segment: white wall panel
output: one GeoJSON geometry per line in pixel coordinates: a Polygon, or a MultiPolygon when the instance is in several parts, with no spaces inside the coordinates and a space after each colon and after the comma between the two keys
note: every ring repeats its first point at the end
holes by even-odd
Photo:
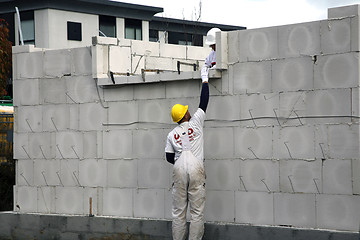
{"type": "Polygon", "coordinates": [[[46,77],[61,77],[65,75],[69,75],[71,72],[72,59],[71,58],[71,52],[68,48],[63,50],[49,50],[44,52],[44,73],[46,77]]]}
{"type": "Polygon", "coordinates": [[[32,160],[17,160],[16,163],[16,186],[32,186],[34,181],[34,161],[32,160]]]}
{"type": "Polygon", "coordinates": [[[239,97],[231,96],[215,96],[217,97],[212,97],[208,106],[206,110],[206,119],[225,120],[239,120],[240,118],[240,109],[239,102],[240,104],[240,99],[239,97]]]}
{"type": "Polygon", "coordinates": [[[86,131],[95,130],[102,130],[103,128],[103,123],[107,123],[107,111],[100,105],[102,104],[94,103],[90,103],[88,104],[83,104],[80,106],[79,125],[80,130],[86,131]]]}
{"type": "MultiPolygon", "coordinates": [[[[95,81],[96,80],[91,77],[93,76],[77,76],[69,78],[66,79],[67,95],[68,95],[66,99],[68,104],[69,103],[83,103],[94,102],[99,101],[99,96],[97,90],[97,86],[95,81]]],[[[99,93],[101,93],[101,91],[99,88],[99,93]]]]}
{"type": "Polygon", "coordinates": [[[50,133],[30,133],[29,136],[29,154],[32,159],[36,159],[34,158],[41,159],[46,159],[55,158],[55,135],[50,133]]]}
{"type": "Polygon", "coordinates": [[[234,142],[233,129],[231,128],[205,128],[204,131],[204,153],[205,159],[223,159],[232,158],[234,155],[234,142]]]}
{"type": "Polygon", "coordinates": [[[233,76],[234,94],[249,93],[256,93],[260,92],[263,93],[267,93],[271,91],[271,62],[267,61],[261,62],[248,62],[238,63],[234,64],[232,68],[233,72],[233,76]]]}
{"type": "Polygon", "coordinates": [[[104,188],[103,191],[103,215],[114,216],[132,217],[133,215],[133,191],[135,190],[130,189],[108,188],[104,188]]]}
{"type": "Polygon", "coordinates": [[[59,174],[60,176],[60,160],[34,160],[34,185],[37,186],[58,186],[60,185],[60,181],[58,175],[59,174]]]}
{"type": "Polygon", "coordinates": [[[258,225],[274,225],[274,203],[273,199],[274,197],[272,193],[248,192],[235,192],[235,207],[236,217],[235,221],[238,223],[248,223],[258,225]]]}
{"type": "Polygon", "coordinates": [[[20,209],[16,206],[13,208],[17,211],[25,213],[30,213],[37,212],[37,189],[36,187],[22,186],[16,186],[15,189],[15,205],[19,205],[20,209]]]}
{"type": "Polygon", "coordinates": [[[43,77],[43,53],[44,52],[40,51],[38,52],[24,53],[16,54],[14,65],[14,72],[15,74],[14,79],[24,79],[35,78],[39,78],[43,77]]]}
{"type": "Polygon", "coordinates": [[[165,200],[164,193],[165,189],[139,189],[134,192],[134,217],[138,217],[159,218],[164,218],[164,198],[165,200]]]}
{"type": "Polygon", "coordinates": [[[81,186],[92,187],[104,187],[106,186],[107,170],[107,161],[103,160],[89,159],[84,160],[80,161],[79,166],[79,179],[81,186]]]}
{"type": "Polygon", "coordinates": [[[153,159],[149,158],[138,159],[138,176],[137,174],[138,186],[141,188],[171,188],[172,179],[169,174],[172,170],[172,165],[162,158],[153,159]]]}
{"type": "Polygon", "coordinates": [[[204,212],[205,217],[205,221],[214,221],[219,222],[223,221],[230,222],[234,222],[235,218],[234,205],[235,207],[234,191],[211,191],[211,190],[206,192],[206,199],[205,214],[204,212]]]}
{"type": "Polygon", "coordinates": [[[63,159],[60,161],[60,165],[61,171],[59,177],[59,181],[61,186],[72,187],[81,185],[79,183],[79,164],[80,160],[78,159],[63,159]]]}
{"type": "Polygon", "coordinates": [[[108,160],[107,163],[107,186],[110,187],[130,188],[134,188],[138,186],[138,181],[141,181],[138,178],[137,170],[138,166],[138,160],[121,160],[115,159],[113,160],[108,160]]]}
{"type": "Polygon", "coordinates": [[[61,105],[44,105],[43,108],[43,131],[56,131],[67,130],[70,126],[70,106],[63,104],[59,104],[61,105]]]}
{"type": "Polygon", "coordinates": [[[38,187],[37,190],[37,200],[38,198],[37,204],[37,208],[39,213],[46,213],[44,214],[54,213],[56,212],[55,207],[55,187],[38,187]]]}
{"type": "Polygon", "coordinates": [[[353,191],[352,186],[352,165],[351,160],[327,160],[323,162],[323,176],[324,194],[343,194],[352,195],[353,191]]]}
{"type": "Polygon", "coordinates": [[[31,80],[13,81],[13,105],[16,106],[33,105],[37,105],[40,103],[39,90],[40,92],[39,80],[37,79],[33,79],[31,80]]]}
{"type": "Polygon", "coordinates": [[[126,124],[130,123],[137,122],[139,117],[139,107],[137,102],[135,101],[128,101],[124,102],[111,102],[107,105],[109,106],[108,111],[109,116],[108,117],[108,122],[111,124],[126,124]]]}
{"type": "Polygon", "coordinates": [[[321,42],[321,49],[322,53],[326,54],[339,53],[350,52],[351,46],[351,18],[345,18],[341,19],[337,19],[325,20],[320,22],[321,26],[320,30],[321,32],[320,36],[321,42]]]}
{"type": "Polygon", "coordinates": [[[40,79],[40,99],[41,103],[45,104],[54,103],[66,103],[67,101],[68,96],[66,94],[67,91],[66,86],[66,78],[68,77],[63,77],[59,78],[55,78],[51,79],[52,78],[46,78],[40,79]]]}
{"type": "Polygon", "coordinates": [[[103,132],[103,155],[104,159],[130,158],[132,157],[132,148],[133,150],[132,140],[133,136],[132,135],[132,131],[126,130],[112,130],[114,131],[109,131],[103,132]]]}
{"type": "Polygon", "coordinates": [[[143,122],[156,123],[168,123],[171,118],[171,111],[172,105],[170,106],[168,101],[150,100],[146,100],[148,101],[139,101],[139,121],[143,122]]]}
{"type": "Polygon", "coordinates": [[[81,187],[56,187],[55,192],[56,190],[56,211],[57,213],[70,214],[84,214],[84,189],[81,187]]]}
{"type": "Polygon", "coordinates": [[[296,227],[301,227],[316,228],[316,222],[315,215],[316,217],[315,198],[315,194],[294,194],[278,193],[274,193],[274,209],[275,225],[288,225],[296,227]]]}
{"type": "Polygon", "coordinates": [[[68,158],[73,159],[77,158],[80,159],[83,157],[83,141],[82,134],[79,132],[66,131],[68,132],[57,132],[56,135],[56,158],[68,158]]]}
{"type": "Polygon", "coordinates": [[[15,131],[14,136],[14,142],[13,146],[14,152],[14,159],[30,159],[29,142],[29,134],[25,133],[16,133],[15,131]]]}
{"type": "Polygon", "coordinates": [[[331,158],[342,159],[359,159],[359,124],[354,124],[352,125],[332,125],[328,127],[329,145],[329,152],[331,158]]]}
{"type": "Polygon", "coordinates": [[[72,65],[72,72],[76,75],[91,75],[92,73],[92,67],[91,48],[89,47],[85,47],[83,48],[77,48],[71,49],[71,55],[73,64],[72,65]]]}
{"type": "Polygon", "coordinates": [[[246,160],[244,161],[240,161],[240,174],[241,178],[239,179],[242,190],[249,191],[274,192],[279,192],[279,162],[270,160],[246,160]]]}
{"type": "Polygon", "coordinates": [[[235,160],[208,160],[203,164],[205,164],[206,176],[206,189],[213,190],[236,190],[240,187],[238,179],[239,179],[239,162],[235,160]]]}
{"type": "Polygon", "coordinates": [[[346,195],[317,195],[316,199],[317,201],[316,209],[317,219],[317,228],[332,229],[344,230],[353,231],[359,231],[360,211],[360,196],[356,195],[352,196],[346,195]]]}
{"type": "Polygon", "coordinates": [[[22,107],[17,109],[16,112],[15,127],[16,125],[15,131],[20,132],[41,132],[42,130],[42,107],[40,106],[25,106],[27,107],[22,107]]]}

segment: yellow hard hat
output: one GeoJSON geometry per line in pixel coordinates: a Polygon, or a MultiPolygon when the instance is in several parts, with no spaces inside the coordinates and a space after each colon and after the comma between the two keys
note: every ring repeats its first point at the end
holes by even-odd
{"type": "Polygon", "coordinates": [[[178,122],[183,118],[186,113],[188,109],[188,105],[185,106],[180,104],[175,104],[172,109],[171,112],[171,114],[173,121],[177,123],[178,122]]]}

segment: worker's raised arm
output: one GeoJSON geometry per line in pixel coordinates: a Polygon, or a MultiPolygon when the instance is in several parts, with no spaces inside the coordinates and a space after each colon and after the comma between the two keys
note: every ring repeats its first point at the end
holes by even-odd
{"type": "Polygon", "coordinates": [[[209,93],[208,78],[208,74],[209,68],[204,66],[207,70],[204,71],[206,71],[206,75],[204,74],[203,76],[203,69],[202,72],[202,88],[201,92],[199,108],[201,108],[205,113],[206,111],[209,99],[209,93]]]}

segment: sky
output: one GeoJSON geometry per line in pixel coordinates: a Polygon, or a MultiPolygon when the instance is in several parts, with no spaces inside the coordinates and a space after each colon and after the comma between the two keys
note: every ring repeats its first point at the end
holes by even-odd
{"type": "Polygon", "coordinates": [[[348,5],[360,4],[360,0],[219,0],[158,0],[116,0],[114,1],[124,2],[157,7],[162,7],[165,11],[156,15],[157,16],[197,21],[199,17],[201,22],[215,23],[248,27],[246,28],[251,29],[283,25],[327,19],[327,9],[330,8],[348,5]],[[200,2],[201,4],[201,12],[200,9],[200,2]]]}

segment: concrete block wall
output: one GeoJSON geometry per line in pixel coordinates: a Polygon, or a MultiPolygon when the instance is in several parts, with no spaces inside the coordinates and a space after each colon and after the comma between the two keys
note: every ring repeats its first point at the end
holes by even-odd
{"type": "MultiPolygon", "coordinates": [[[[359,108],[359,44],[358,15],[351,14],[356,6],[329,10],[329,19],[320,21],[283,26],[222,33],[219,39],[227,39],[227,67],[223,67],[222,78],[210,80],[210,100],[205,127],[205,166],[207,173],[207,199],[205,215],[207,221],[282,226],[358,231],[360,219],[359,108]]],[[[113,56],[122,60],[146,55],[144,63],[139,63],[139,69],[146,68],[148,61],[153,57],[152,68],[160,68],[162,61],[186,57],[186,46],[150,47],[151,52],[144,52],[137,41],[119,42],[107,39],[100,40],[110,42],[85,48],[52,51],[27,47],[14,47],[14,98],[15,112],[14,157],[18,159],[15,192],[15,211],[28,212],[88,215],[90,211],[89,199],[92,198],[92,211],[95,215],[171,219],[172,166],[164,160],[165,135],[174,127],[169,113],[174,103],[188,104],[192,114],[198,107],[201,83],[197,80],[161,81],[151,83],[117,85],[113,87],[98,87],[94,72],[107,74],[108,65],[94,65],[98,58],[107,59],[108,49],[118,48],[113,56]],[[126,56],[120,54],[122,48],[130,48],[126,56]]]]}

